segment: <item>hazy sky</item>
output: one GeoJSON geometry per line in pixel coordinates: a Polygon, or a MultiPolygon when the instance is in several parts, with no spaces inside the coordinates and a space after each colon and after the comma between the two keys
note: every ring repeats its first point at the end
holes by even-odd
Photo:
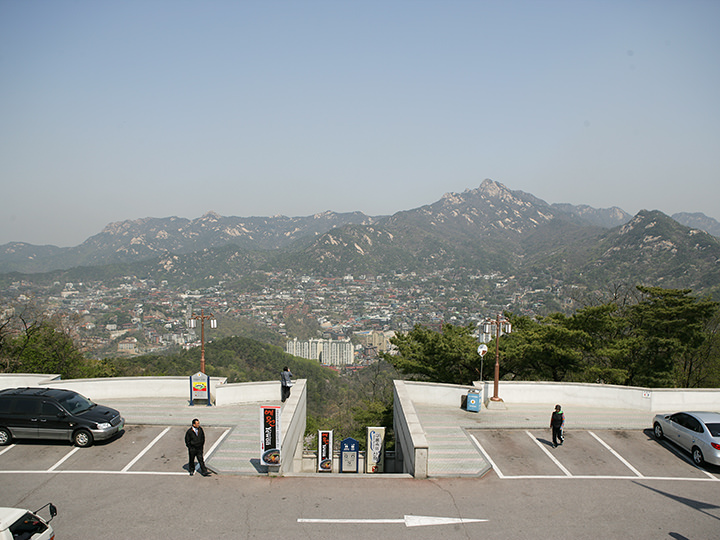
{"type": "Polygon", "coordinates": [[[209,211],[238,216],[309,215],[327,210],[383,215],[436,202],[445,192],[461,192],[490,178],[548,201],[621,208],[633,214],[642,209],[701,212],[720,220],[720,0],[519,1],[505,0],[160,1],[0,0],[0,244],[15,241],[66,246],[79,244],[111,222],[146,217],[198,217],[209,211]]]}

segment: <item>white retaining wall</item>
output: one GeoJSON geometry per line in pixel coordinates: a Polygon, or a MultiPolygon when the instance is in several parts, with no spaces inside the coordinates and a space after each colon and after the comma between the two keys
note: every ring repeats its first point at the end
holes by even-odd
{"type": "MultiPolygon", "coordinates": [[[[281,416],[281,435],[282,439],[281,446],[283,455],[292,455],[292,459],[282,459],[279,474],[297,472],[301,472],[303,467],[303,445],[306,426],[307,408],[307,388],[306,379],[299,379],[294,381],[290,396],[283,405],[281,416]]],[[[278,393],[280,384],[275,383],[278,393]]]]}
{"type": "MultiPolygon", "coordinates": [[[[657,389],[585,383],[572,383],[499,381],[498,396],[507,403],[561,403],[565,406],[571,404],[592,407],[631,409],[650,412],[665,412],[677,409],[692,410],[720,410],[720,389],[657,389]]],[[[475,386],[483,390],[483,398],[486,404],[493,393],[493,381],[474,382],[475,386]]],[[[414,398],[424,403],[429,395],[425,390],[412,393],[414,398]]]]}
{"type": "MultiPolygon", "coordinates": [[[[396,445],[396,463],[402,463],[402,472],[411,474],[416,478],[426,478],[428,471],[428,444],[425,433],[420,422],[413,404],[410,389],[413,383],[409,383],[399,380],[394,380],[394,389],[393,426],[396,445]]],[[[442,398],[436,394],[435,399],[442,398]]]]}
{"type": "Polygon", "coordinates": [[[60,380],[60,375],[54,374],[32,374],[10,373],[0,373],[0,389],[24,387],[32,387],[39,386],[47,382],[56,380],[60,380]]]}
{"type": "Polygon", "coordinates": [[[279,381],[265,381],[263,382],[237,383],[225,384],[216,387],[214,391],[216,405],[220,406],[251,402],[259,402],[276,401],[280,399],[281,386],[279,381]]]}
{"type": "MultiPolygon", "coordinates": [[[[39,375],[33,381],[30,375],[25,375],[27,381],[35,384],[22,384],[23,379],[11,377],[0,377],[0,385],[4,388],[8,388],[24,386],[37,386],[66,389],[74,391],[94,401],[101,401],[105,399],[124,398],[134,398],[165,397],[190,399],[190,377],[130,377],[79,379],[61,379],[55,376],[39,375]]],[[[226,378],[210,378],[211,398],[215,395],[217,387],[225,383],[226,378]]]]}

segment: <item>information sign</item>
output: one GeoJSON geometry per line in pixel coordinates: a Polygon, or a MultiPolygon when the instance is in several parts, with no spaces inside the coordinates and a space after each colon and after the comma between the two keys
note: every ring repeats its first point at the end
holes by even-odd
{"type": "Polygon", "coordinates": [[[367,432],[366,473],[381,473],[384,469],[384,451],[385,427],[368,427],[367,432]]]}
{"type": "Polygon", "coordinates": [[[211,407],[210,390],[210,377],[201,372],[199,372],[190,376],[190,405],[194,405],[194,400],[196,399],[207,400],[207,405],[211,407]]]}
{"type": "Polygon", "coordinates": [[[345,438],[341,443],[340,447],[341,453],[340,468],[341,473],[358,473],[359,471],[358,465],[359,457],[359,445],[358,441],[352,438],[345,438]]]}

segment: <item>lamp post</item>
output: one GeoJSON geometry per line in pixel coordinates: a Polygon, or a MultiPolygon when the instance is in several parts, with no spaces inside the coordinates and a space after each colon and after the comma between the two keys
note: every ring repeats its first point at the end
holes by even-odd
{"type": "Polygon", "coordinates": [[[495,326],[496,360],[494,372],[494,394],[489,400],[493,402],[500,402],[504,401],[498,396],[499,388],[499,339],[501,335],[511,333],[511,324],[508,319],[498,314],[496,319],[488,318],[481,322],[483,338],[488,337],[488,342],[492,334],[492,327],[495,326]]]}
{"type": "Polygon", "coordinates": [[[189,327],[194,329],[197,325],[197,321],[199,320],[201,325],[201,366],[200,371],[205,374],[205,349],[204,328],[204,324],[206,320],[210,321],[210,328],[217,328],[217,321],[212,314],[206,315],[204,313],[204,309],[201,309],[201,315],[191,315],[189,321],[189,327]]]}

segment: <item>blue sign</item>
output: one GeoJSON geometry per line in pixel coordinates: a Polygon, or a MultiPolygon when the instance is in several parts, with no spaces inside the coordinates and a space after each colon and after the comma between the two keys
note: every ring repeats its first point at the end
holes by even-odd
{"type": "Polygon", "coordinates": [[[340,451],[341,455],[340,460],[340,473],[358,473],[359,451],[359,445],[358,441],[352,438],[346,438],[340,442],[340,451]]]}

